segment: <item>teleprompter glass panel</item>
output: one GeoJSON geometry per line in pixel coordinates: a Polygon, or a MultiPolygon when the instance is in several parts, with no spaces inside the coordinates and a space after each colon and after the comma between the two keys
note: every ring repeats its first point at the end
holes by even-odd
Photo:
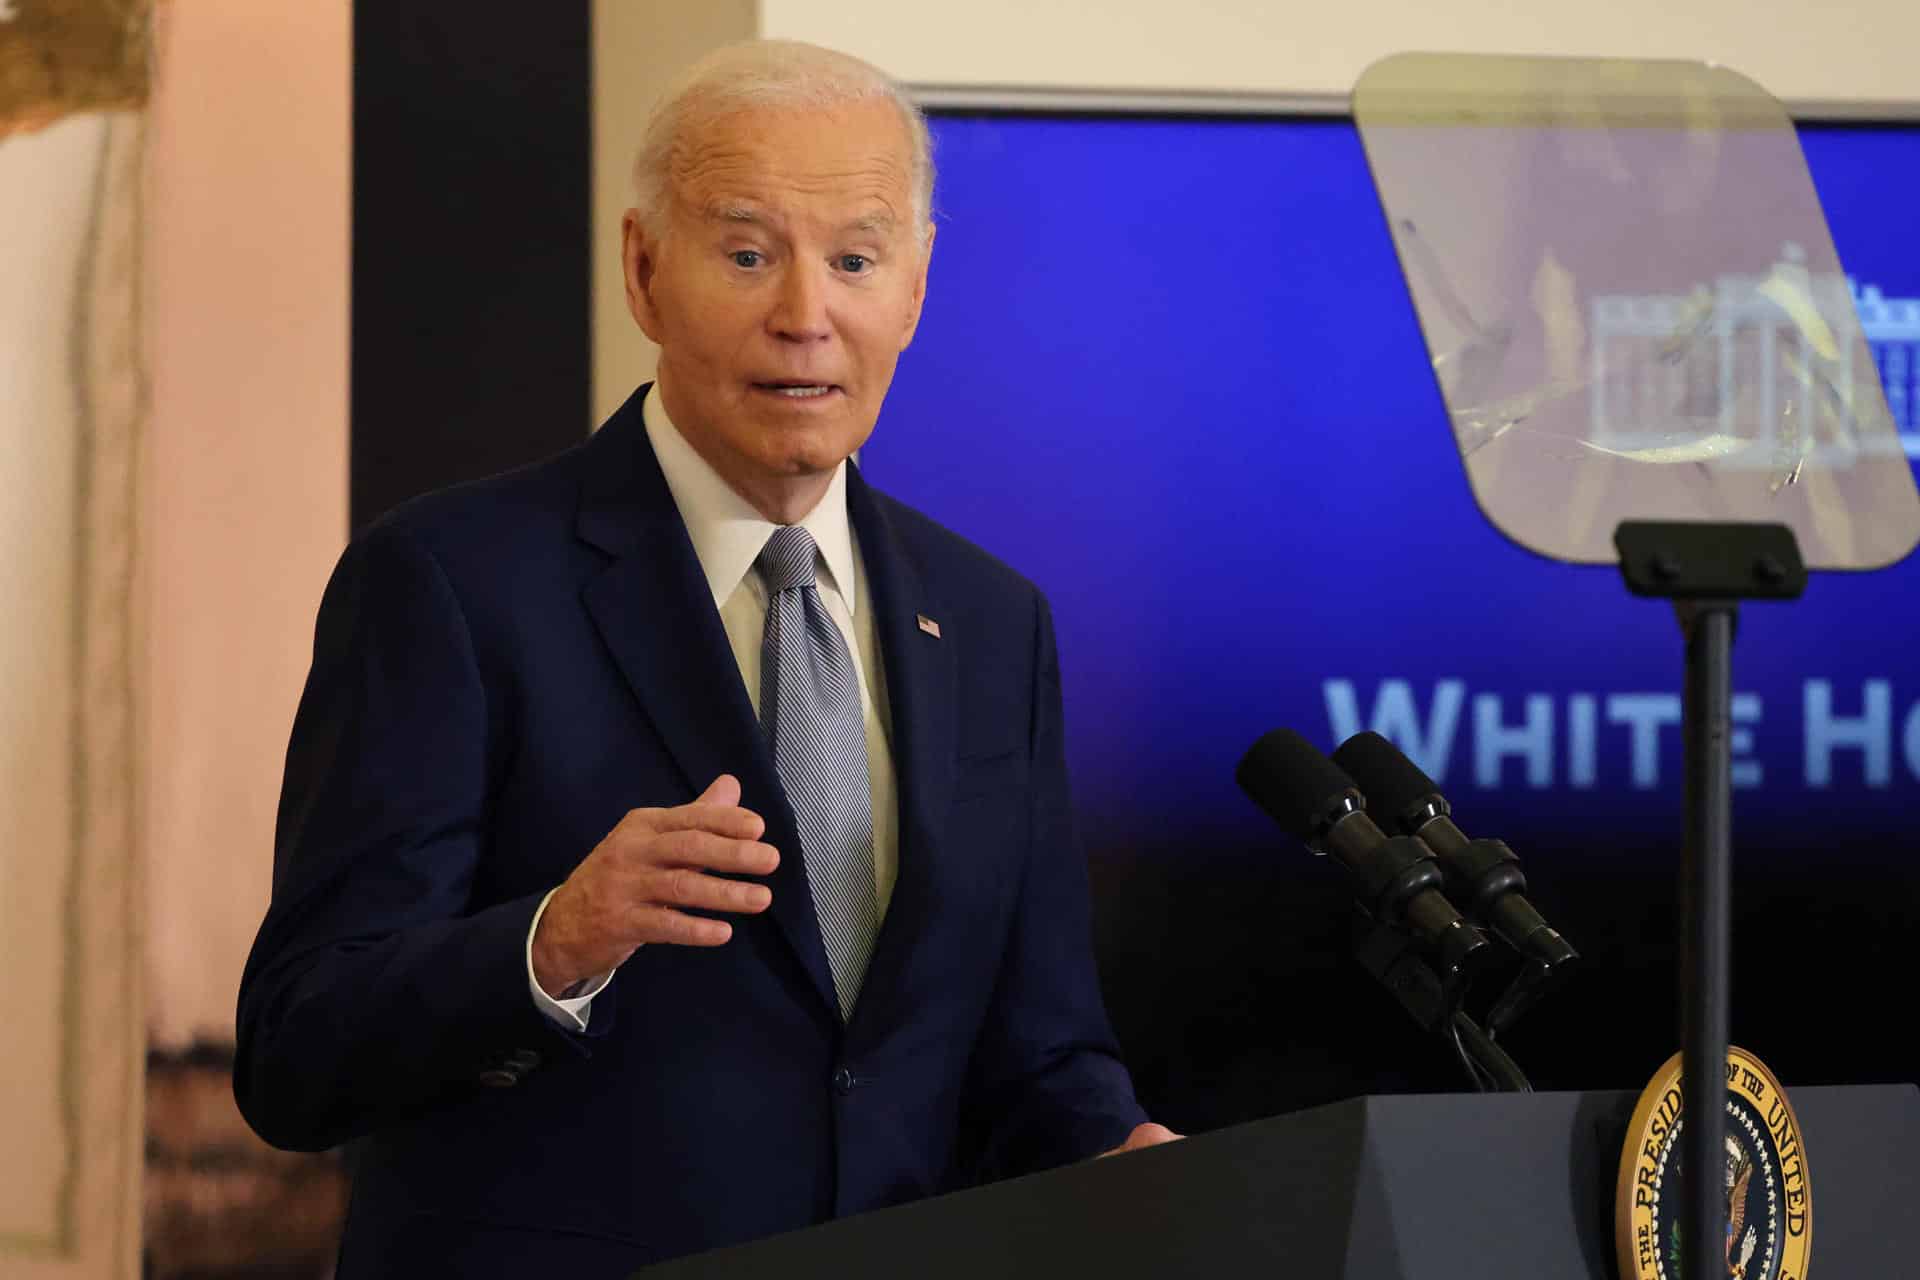
{"type": "Polygon", "coordinates": [[[1920,540],[1920,499],[1792,124],[1778,101],[1737,72],[1701,63],[1405,54],[1372,65],[1354,89],[1354,114],[1474,494],[1487,518],[1517,543],[1560,560],[1613,563],[1613,529],[1627,519],[1779,522],[1792,528],[1809,568],[1874,568],[1900,559],[1920,540]]]}

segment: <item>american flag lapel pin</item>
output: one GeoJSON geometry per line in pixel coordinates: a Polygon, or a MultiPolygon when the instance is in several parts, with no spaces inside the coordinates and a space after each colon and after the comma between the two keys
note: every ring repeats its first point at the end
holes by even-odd
{"type": "Polygon", "coordinates": [[[924,614],[916,613],[916,619],[919,630],[938,640],[941,636],[941,630],[938,623],[924,614]]]}

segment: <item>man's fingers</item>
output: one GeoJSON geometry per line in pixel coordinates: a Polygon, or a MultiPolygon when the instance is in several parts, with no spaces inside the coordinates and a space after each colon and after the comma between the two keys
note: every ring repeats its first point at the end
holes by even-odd
{"type": "Polygon", "coordinates": [[[706,796],[714,794],[714,787],[690,804],[667,808],[645,808],[630,810],[622,825],[638,829],[637,834],[653,834],[681,830],[701,830],[735,839],[756,840],[765,832],[765,823],[757,813],[737,806],[738,788],[736,783],[732,789],[736,803],[724,805],[709,802],[706,796]]]}
{"type": "Polygon", "coordinates": [[[724,921],[718,921],[690,915],[664,907],[645,908],[644,929],[650,940],[663,944],[705,947],[717,947],[729,941],[732,933],[731,925],[724,921]]]}
{"type": "Polygon", "coordinates": [[[735,839],[750,840],[758,839],[765,831],[765,821],[753,811],[735,806],[716,806],[697,803],[661,811],[656,829],[660,831],[698,830],[735,839]]]}
{"type": "Polygon", "coordinates": [[[668,867],[685,867],[731,874],[769,875],[779,864],[779,855],[773,846],[754,841],[727,838],[702,830],[682,829],[655,836],[646,860],[668,867]]]}
{"type": "Polygon", "coordinates": [[[663,872],[656,902],[672,907],[741,913],[757,913],[766,909],[771,901],[771,892],[765,885],[722,878],[688,867],[682,867],[663,872]]]}
{"type": "Polygon", "coordinates": [[[701,794],[688,804],[664,808],[635,808],[626,814],[620,825],[633,834],[653,834],[678,830],[703,830],[735,839],[756,840],[765,832],[765,821],[757,814],[740,806],[741,785],[733,775],[723,774],[715,778],[701,794]]]}
{"type": "Polygon", "coordinates": [[[1170,1142],[1182,1140],[1184,1136],[1158,1123],[1147,1122],[1136,1126],[1122,1146],[1100,1153],[1101,1157],[1116,1155],[1170,1142]]]}

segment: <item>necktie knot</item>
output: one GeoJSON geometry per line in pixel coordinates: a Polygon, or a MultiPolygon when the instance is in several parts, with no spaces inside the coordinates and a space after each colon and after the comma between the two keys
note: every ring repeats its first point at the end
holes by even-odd
{"type": "Polygon", "coordinates": [[[787,590],[814,586],[816,582],[815,564],[816,544],[806,529],[799,525],[784,525],[774,531],[756,561],[769,594],[774,595],[787,590]]]}

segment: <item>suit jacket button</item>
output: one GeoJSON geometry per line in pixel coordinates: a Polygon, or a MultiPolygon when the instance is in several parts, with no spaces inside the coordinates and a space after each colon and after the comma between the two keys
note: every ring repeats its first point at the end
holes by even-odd
{"type": "Polygon", "coordinates": [[[494,1067],[482,1071],[478,1076],[479,1083],[491,1088],[504,1088],[513,1086],[519,1082],[520,1076],[516,1071],[503,1067],[494,1067]]]}
{"type": "Polygon", "coordinates": [[[833,1087],[842,1096],[850,1093],[854,1084],[854,1076],[849,1070],[843,1067],[835,1071],[832,1078],[833,1087]]]}

